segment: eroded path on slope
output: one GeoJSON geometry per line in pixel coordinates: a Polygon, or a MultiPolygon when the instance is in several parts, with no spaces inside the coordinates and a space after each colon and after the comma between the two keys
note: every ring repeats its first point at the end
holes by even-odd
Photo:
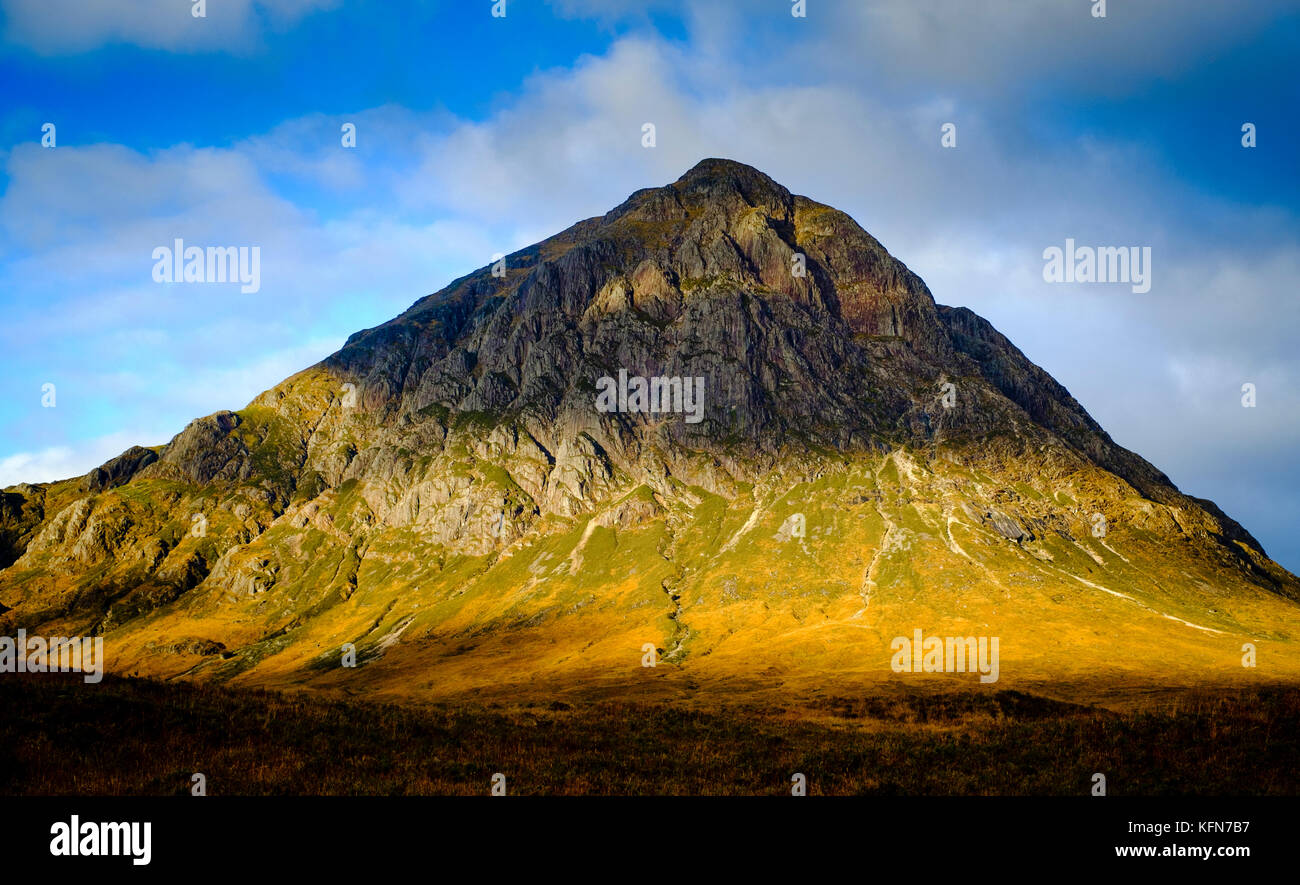
{"type": "Polygon", "coordinates": [[[879,588],[876,579],[882,558],[897,550],[902,549],[903,534],[901,529],[886,513],[881,504],[883,497],[881,482],[881,476],[885,463],[894,458],[891,452],[876,468],[873,476],[876,492],[873,503],[884,528],[880,543],[874,552],[864,572],[859,592],[863,601],[862,607],[852,617],[857,618],[865,614],[869,608],[872,594],[879,588]]]}

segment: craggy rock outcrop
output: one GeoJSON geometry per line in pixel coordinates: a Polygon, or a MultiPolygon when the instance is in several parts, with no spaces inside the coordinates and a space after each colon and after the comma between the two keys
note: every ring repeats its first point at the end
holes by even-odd
{"type": "Polygon", "coordinates": [[[138,446],[133,446],[124,453],[87,473],[82,479],[81,490],[87,492],[101,492],[121,485],[127,482],[143,468],[158,460],[158,454],[154,450],[138,446]]]}

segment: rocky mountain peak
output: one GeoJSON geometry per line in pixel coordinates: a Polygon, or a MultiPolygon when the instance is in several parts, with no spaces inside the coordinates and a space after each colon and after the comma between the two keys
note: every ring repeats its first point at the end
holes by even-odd
{"type": "MultiPolygon", "coordinates": [[[[972,310],[937,305],[925,283],[845,213],[789,191],[749,165],[709,158],[669,185],[637,191],[619,206],[461,278],[379,327],[358,332],[335,354],[263,393],[243,409],[199,418],[158,451],[138,447],[73,481],[7,490],[0,502],[0,603],[10,624],[66,619],[83,629],[132,634],[131,660],[145,661],[156,629],[191,649],[190,616],[233,627],[204,639],[236,650],[233,663],[181,659],[176,665],[232,676],[294,646],[297,671],[320,649],[384,627],[393,642],[413,623],[433,637],[497,636],[555,619],[559,637],[646,631],[641,612],[669,604],[661,644],[670,660],[727,647],[733,604],[763,611],[752,635],[804,630],[807,592],[847,643],[859,641],[867,607],[905,621],[921,601],[957,621],[972,614],[996,621],[1012,587],[1021,588],[1028,622],[1055,622],[1084,588],[1095,588],[1116,620],[1155,612],[1155,633],[1189,623],[1209,637],[1264,624],[1247,608],[1225,615],[1224,593],[1296,599],[1300,584],[1213,504],[1184,495],[1154,466],[1115,443],[1062,386],[972,310]]],[[[564,659],[588,667],[585,646],[564,659]]]]}
{"type": "Polygon", "coordinates": [[[789,221],[794,213],[794,196],[784,187],[756,168],[728,159],[711,158],[700,161],[670,186],[680,194],[683,202],[688,205],[710,204],[719,205],[731,204],[737,196],[745,206],[761,209],[774,219],[789,221]]]}

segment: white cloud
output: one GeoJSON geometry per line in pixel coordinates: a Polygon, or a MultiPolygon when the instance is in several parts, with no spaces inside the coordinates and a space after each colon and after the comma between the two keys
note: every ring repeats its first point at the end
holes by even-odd
{"type": "Polygon", "coordinates": [[[1219,52],[1295,8],[1291,0],[1259,0],[1245,5],[1237,0],[1150,0],[1109,3],[1105,19],[1092,17],[1093,0],[986,0],[977,4],[950,0],[871,0],[867,2],[808,2],[804,19],[791,17],[792,0],[733,0],[727,3],[700,3],[689,0],[549,0],[556,14],[635,25],[649,22],[649,12],[673,12],[688,21],[692,49],[743,58],[753,83],[774,74],[787,81],[830,77],[859,88],[917,94],[931,89],[968,91],[988,96],[1041,88],[1049,78],[1054,89],[1090,93],[1123,93],[1153,77],[1169,77],[1203,61],[1207,53],[1219,52]]]}
{"type": "Polygon", "coordinates": [[[19,453],[0,458],[0,489],[23,482],[32,483],[57,481],[79,476],[115,457],[134,445],[150,445],[168,441],[172,434],[161,435],[156,429],[138,429],[129,431],[121,431],[72,444],[19,453]]]}
{"type": "Polygon", "coordinates": [[[204,17],[194,17],[194,0],[3,0],[7,41],[49,55],[84,52],[107,44],[126,43],[147,48],[183,52],[222,50],[246,50],[254,47],[265,29],[284,27],[315,11],[335,7],[340,0],[207,0],[204,17]]]}

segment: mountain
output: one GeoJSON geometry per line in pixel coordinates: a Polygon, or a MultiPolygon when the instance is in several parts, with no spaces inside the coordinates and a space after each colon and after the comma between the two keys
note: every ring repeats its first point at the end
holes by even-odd
{"type": "Polygon", "coordinates": [[[622,205],[454,282],[383,325],[354,334],[340,351],[265,392],[241,410],[196,419],[164,447],[131,449],[80,479],[7,488],[0,500],[0,621],[47,635],[103,634],[111,671],[278,687],[304,685],[409,697],[554,697],[578,693],[722,699],[769,691],[809,693],[900,683],[980,686],[974,673],[895,673],[895,637],[998,637],[1000,686],[1050,684],[1065,692],[1123,684],[1291,679],[1300,674],[1300,583],[1213,503],[1183,494],[1154,466],[1116,444],[1061,385],[970,309],[939,306],[923,282],[846,214],[788,191],[755,168],[710,158],[668,186],[636,191],[622,205]],[[663,412],[635,411],[637,379],[677,379],[663,412]],[[1244,644],[1257,646],[1258,667],[1242,667],[1244,644]],[[358,667],[339,666],[346,643],[355,646],[358,667]],[[642,666],[649,643],[658,666],[642,666]]]}

